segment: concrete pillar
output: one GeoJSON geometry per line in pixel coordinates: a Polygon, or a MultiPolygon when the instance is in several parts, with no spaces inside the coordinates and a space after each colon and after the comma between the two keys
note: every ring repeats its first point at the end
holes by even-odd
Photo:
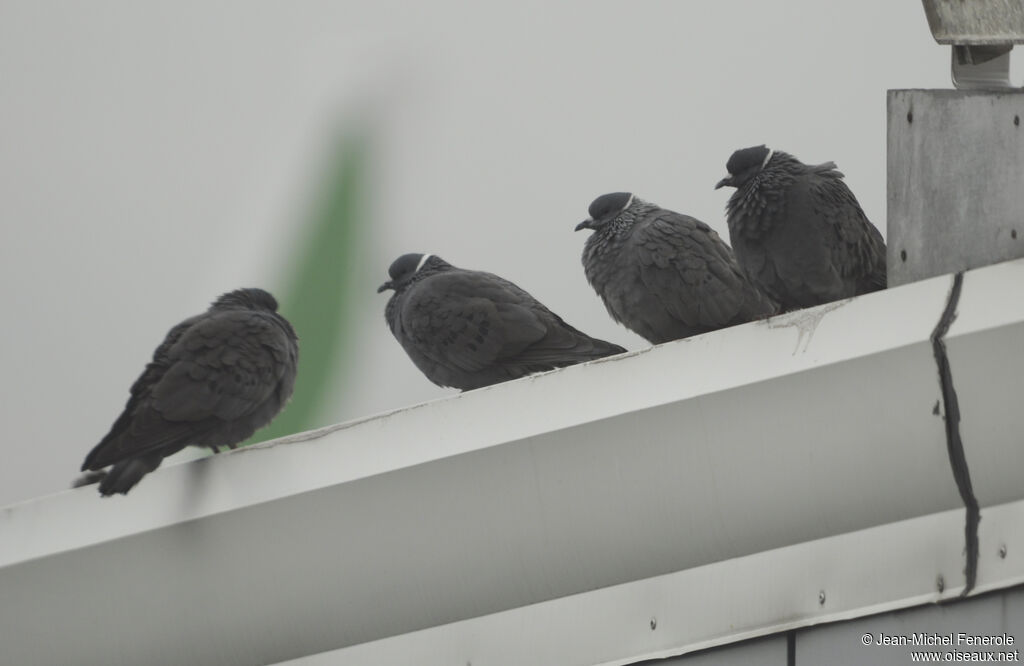
{"type": "Polygon", "coordinates": [[[942,274],[969,269],[1024,256],[1024,106],[1024,89],[998,90],[889,90],[888,95],[888,179],[888,283],[891,287],[942,274]]]}

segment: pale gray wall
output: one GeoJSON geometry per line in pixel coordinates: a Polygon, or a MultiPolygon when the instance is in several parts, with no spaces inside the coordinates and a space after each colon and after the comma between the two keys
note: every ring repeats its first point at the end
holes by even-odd
{"type": "Polygon", "coordinates": [[[596,194],[623,189],[704,219],[725,234],[722,211],[728,192],[711,190],[733,149],[766,141],[809,162],[836,160],[872,220],[885,230],[885,90],[896,87],[948,87],[948,50],[933,44],[919,2],[724,1],[471,3],[467,2],[210,2],[148,3],[114,0],[86,3],[7,0],[0,7],[0,282],[5,315],[0,361],[5,429],[0,504],[63,489],[124,404],[128,387],[168,328],[226,290],[246,284],[278,285],[283,256],[294,241],[288,223],[303,214],[333,128],[366,112],[376,118],[374,223],[358,265],[358,354],[343,384],[351,389],[321,421],[334,422],[447,394],[420,376],[390,337],[381,319],[385,297],[373,293],[392,258],[406,251],[435,251],[457,265],[490,270],[511,278],[586,332],[635,348],[646,343],[612,322],[586,283],[578,261],[584,235],[571,232],[596,194]]]}

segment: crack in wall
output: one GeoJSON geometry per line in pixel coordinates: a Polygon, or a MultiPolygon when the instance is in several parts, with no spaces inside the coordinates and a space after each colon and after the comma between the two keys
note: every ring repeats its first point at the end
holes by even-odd
{"type": "Polygon", "coordinates": [[[981,519],[979,506],[973,490],[960,431],[960,410],[944,339],[955,319],[963,282],[963,273],[958,271],[955,275],[945,308],[931,336],[931,341],[938,372],[945,417],[944,421],[948,455],[954,479],[966,510],[965,533],[966,564],[965,568],[966,584],[960,596],[965,598],[975,586],[979,553],[978,528],[981,519]]]}

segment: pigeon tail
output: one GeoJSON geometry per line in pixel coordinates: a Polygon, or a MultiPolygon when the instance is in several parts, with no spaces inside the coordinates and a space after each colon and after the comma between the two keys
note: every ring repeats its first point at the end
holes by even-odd
{"type": "Polygon", "coordinates": [[[81,475],[72,482],[72,488],[78,488],[97,483],[103,480],[107,474],[106,470],[101,470],[97,471],[89,471],[81,475]]]}
{"type": "Polygon", "coordinates": [[[125,495],[132,488],[146,475],[159,467],[163,459],[162,455],[153,454],[134,458],[120,462],[114,465],[100,482],[99,489],[100,495],[109,496],[116,493],[125,495]]]}
{"type": "Polygon", "coordinates": [[[595,338],[591,338],[594,344],[593,358],[602,358],[619,354],[627,352],[627,350],[619,345],[595,338]]]}

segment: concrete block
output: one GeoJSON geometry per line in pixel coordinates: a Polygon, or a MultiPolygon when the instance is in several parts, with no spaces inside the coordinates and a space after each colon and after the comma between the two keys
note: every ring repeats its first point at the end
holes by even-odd
{"type": "Polygon", "coordinates": [[[996,91],[964,90],[889,90],[888,95],[888,179],[888,278],[890,287],[930,277],[1024,257],[1024,126],[1024,90],[996,91]]]}
{"type": "Polygon", "coordinates": [[[936,41],[942,44],[978,45],[1024,43],[1024,7],[1019,0],[974,0],[967,2],[960,0],[922,0],[929,26],[936,41]]]}

